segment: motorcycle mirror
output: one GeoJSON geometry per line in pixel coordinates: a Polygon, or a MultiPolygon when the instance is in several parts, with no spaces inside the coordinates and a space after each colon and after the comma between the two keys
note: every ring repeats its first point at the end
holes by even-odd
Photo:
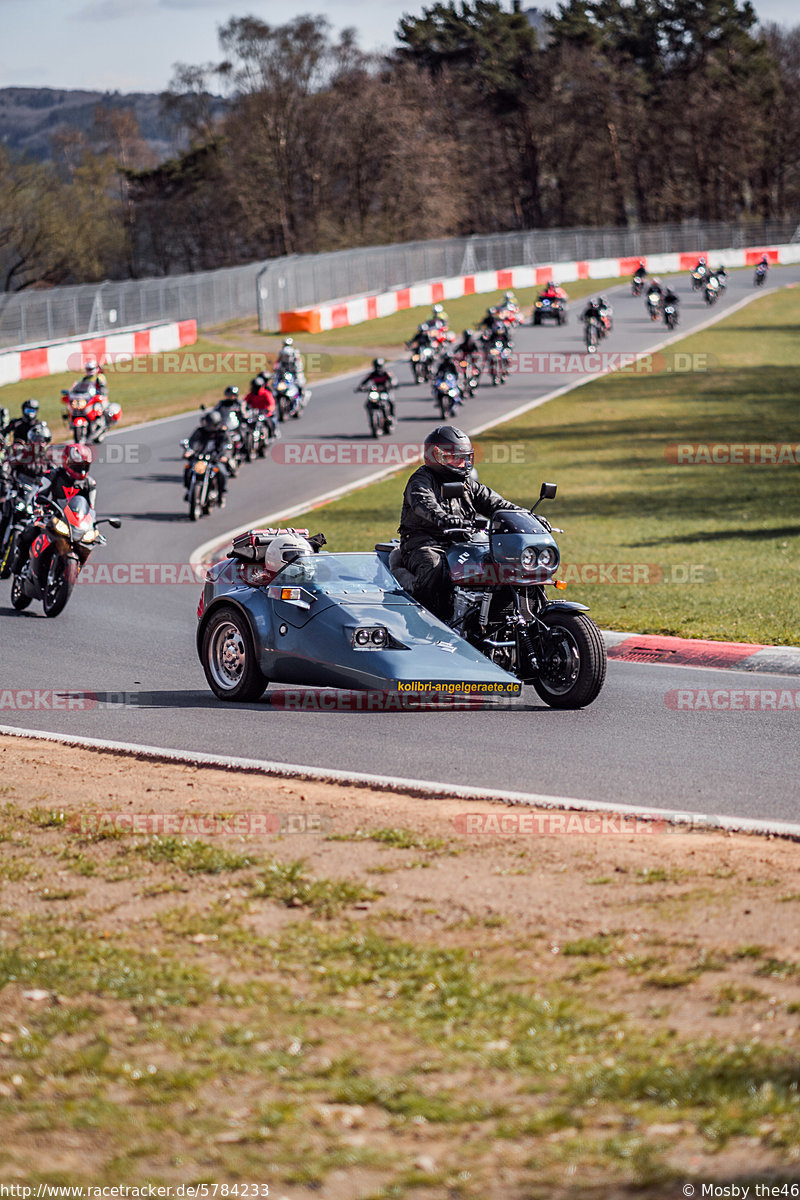
{"type": "Polygon", "coordinates": [[[200,411],[205,412],[206,410],[206,405],[203,403],[201,403],[200,407],[200,411]]]}
{"type": "Polygon", "coordinates": [[[459,482],[445,482],[442,487],[442,495],[443,499],[461,499],[465,494],[465,488],[463,483],[459,482]]]}
{"type": "Polygon", "coordinates": [[[541,485],[540,494],[539,498],[531,510],[532,513],[543,499],[554,499],[557,492],[557,485],[554,483],[543,482],[541,485]]]}
{"type": "Polygon", "coordinates": [[[95,522],[98,525],[102,523],[108,523],[114,528],[120,528],[121,524],[121,519],[115,515],[111,517],[101,518],[95,522]]]}

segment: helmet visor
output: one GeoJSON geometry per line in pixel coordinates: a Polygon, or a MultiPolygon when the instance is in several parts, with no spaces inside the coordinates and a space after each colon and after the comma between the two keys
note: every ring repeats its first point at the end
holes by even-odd
{"type": "Polygon", "coordinates": [[[434,456],[441,465],[448,468],[463,471],[470,470],[474,463],[474,449],[466,450],[453,446],[434,447],[434,456]]]}

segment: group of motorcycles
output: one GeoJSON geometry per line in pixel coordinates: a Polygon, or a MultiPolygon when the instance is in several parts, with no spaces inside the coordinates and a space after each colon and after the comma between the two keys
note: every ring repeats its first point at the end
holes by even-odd
{"type": "Polygon", "coordinates": [[[10,599],[14,610],[23,611],[35,600],[41,601],[45,617],[56,617],[65,609],[81,569],[94,549],[107,543],[97,526],[105,522],[118,529],[121,523],[118,517],[98,518],[95,510],[78,487],[63,489],[63,497],[57,500],[39,493],[53,470],[57,470],[60,455],[65,463],[70,446],[45,446],[45,455],[24,453],[35,447],[22,443],[7,443],[3,438],[0,447],[0,579],[12,578],[10,599]],[[18,542],[26,534],[27,551],[22,562],[17,562],[18,542]]]}
{"type": "Polygon", "coordinates": [[[473,340],[475,348],[465,353],[456,344],[456,335],[439,315],[419,326],[413,338],[405,345],[412,350],[409,361],[414,382],[432,385],[432,397],[442,420],[450,418],[467,398],[476,392],[484,372],[493,387],[505,384],[510,368],[510,355],[513,348],[511,330],[523,320],[516,301],[508,301],[489,310],[481,325],[485,331],[473,340]]]}

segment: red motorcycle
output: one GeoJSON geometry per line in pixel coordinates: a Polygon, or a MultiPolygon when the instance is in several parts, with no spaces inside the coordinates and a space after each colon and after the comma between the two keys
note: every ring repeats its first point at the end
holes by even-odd
{"type": "Polygon", "coordinates": [[[120,404],[110,403],[93,382],[81,380],[70,390],[62,390],[62,403],[67,406],[62,415],[63,420],[69,424],[74,442],[81,444],[91,442],[100,443],[112,425],[119,421],[122,411],[120,404]]]}
{"type": "Polygon", "coordinates": [[[27,560],[12,578],[11,603],[16,610],[23,610],[35,599],[42,602],[45,615],[52,618],[60,614],[66,606],[81,569],[94,549],[107,543],[96,527],[104,521],[114,528],[120,528],[120,517],[111,517],[98,519],[85,498],[79,495],[59,503],[44,498],[33,516],[38,532],[30,547],[27,560]]]}

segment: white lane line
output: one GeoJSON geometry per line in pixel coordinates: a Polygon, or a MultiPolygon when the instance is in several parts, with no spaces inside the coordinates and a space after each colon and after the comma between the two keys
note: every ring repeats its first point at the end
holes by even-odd
{"type": "Polygon", "coordinates": [[[214,767],[280,777],[371,787],[377,790],[400,792],[436,799],[458,799],[468,801],[493,801],[509,805],[616,814],[668,822],[677,826],[686,825],[706,830],[720,829],[741,832],[773,835],[800,840],[800,824],[778,821],[764,821],[732,816],[592,801],[575,798],[462,786],[446,783],[339,770],[186,751],[0,725],[0,734],[22,738],[29,738],[92,749],[200,766],[214,767]]]}
{"type": "MultiPolygon", "coordinates": [[[[238,534],[257,527],[268,527],[325,504],[390,476],[419,460],[422,456],[417,456],[400,465],[394,464],[298,504],[253,518],[229,531],[203,543],[192,552],[189,559],[190,564],[197,565],[213,554],[215,550],[228,543],[238,534]]],[[[615,367],[609,366],[600,371],[576,380],[480,425],[469,427],[468,433],[476,435],[515,419],[548,402],[616,371],[615,367]]],[[[781,290],[781,286],[765,290],[761,290],[745,297],[687,331],[676,333],[653,346],[638,352],[627,352],[624,358],[636,362],[674,343],[695,335],[738,311],[755,300],[781,290]]],[[[576,356],[583,352],[575,351],[576,356]]]]}

